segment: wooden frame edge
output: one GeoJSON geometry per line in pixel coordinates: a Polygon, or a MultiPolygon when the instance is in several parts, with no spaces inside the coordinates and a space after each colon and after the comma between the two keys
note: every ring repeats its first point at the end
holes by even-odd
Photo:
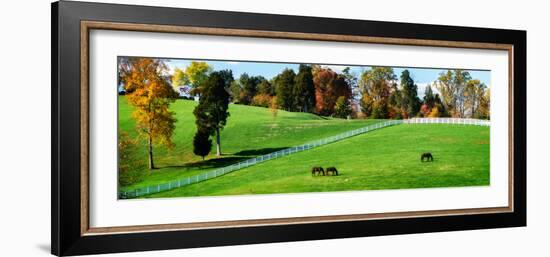
{"type": "Polygon", "coordinates": [[[436,40],[395,38],[387,37],[361,36],[351,35],[341,35],[317,33],[289,32],[261,30],[237,29],[205,27],[164,25],[148,24],[90,21],[84,20],[80,22],[89,30],[94,29],[115,30],[145,32],[175,33],[205,35],[224,36],[250,37],[307,40],[364,43],[383,44],[441,47],[464,48],[481,49],[512,50],[512,45],[506,44],[475,42],[452,41],[436,40]]]}
{"type": "Polygon", "coordinates": [[[429,211],[417,211],[403,212],[383,213],[343,215],[318,216],[268,219],[241,220],[223,221],[164,224],[145,225],[110,227],[89,228],[83,235],[86,236],[92,236],[106,234],[133,233],[170,231],[179,230],[208,229],[215,229],[231,227],[269,226],[280,225],[304,224],[355,221],[376,220],[398,218],[402,219],[407,218],[412,218],[459,215],[467,215],[486,214],[514,212],[510,207],[495,207],[493,208],[483,208],[461,209],[429,211]]]}
{"type": "Polygon", "coordinates": [[[80,138],[81,146],[80,161],[81,165],[80,202],[81,207],[80,220],[80,236],[90,236],[108,234],[152,232],[181,230],[208,229],[235,227],[265,226],[299,224],[371,220],[444,216],[502,213],[514,212],[514,173],[513,160],[514,156],[513,147],[513,93],[514,89],[513,78],[513,59],[514,49],[512,44],[504,44],[473,42],[413,39],[329,34],[237,29],[147,24],[106,22],[82,20],[80,24],[80,84],[81,93],[80,138]],[[509,166],[508,207],[499,207],[438,210],[383,213],[343,215],[301,217],[245,220],[203,222],[107,227],[90,228],[89,222],[89,100],[89,33],[92,29],[189,34],[204,35],[250,37],[325,41],[363,43],[436,47],[503,50],[508,51],[509,81],[509,166]]]}
{"type": "Polygon", "coordinates": [[[81,146],[80,153],[80,174],[81,178],[80,183],[80,203],[81,209],[80,216],[80,232],[83,236],[89,229],[89,67],[88,69],[89,61],[89,30],[85,22],[82,22],[80,28],[80,76],[80,107],[81,111],[80,116],[80,142],[81,146]]]}

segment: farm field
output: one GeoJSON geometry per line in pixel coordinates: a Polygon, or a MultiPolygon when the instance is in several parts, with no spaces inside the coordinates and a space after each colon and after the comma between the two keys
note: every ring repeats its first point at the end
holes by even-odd
{"type": "Polygon", "coordinates": [[[447,187],[489,186],[490,180],[491,74],[489,70],[480,70],[391,66],[275,62],[271,60],[259,61],[117,56],[118,119],[117,172],[117,199],[242,195],[447,187]]]}
{"type": "MultiPolygon", "coordinates": [[[[217,168],[225,166],[256,156],[269,153],[286,148],[369,125],[381,121],[372,119],[364,120],[350,120],[321,117],[310,113],[290,112],[279,110],[275,118],[267,108],[232,104],[229,107],[230,116],[226,125],[222,132],[222,150],[224,155],[220,158],[216,158],[215,151],[206,157],[205,161],[200,157],[193,154],[192,138],[196,131],[195,118],[192,112],[197,103],[190,100],[178,100],[170,105],[170,110],[174,112],[177,120],[173,137],[175,148],[171,150],[164,148],[156,148],[154,157],[157,168],[147,175],[143,181],[120,189],[127,190],[166,182],[202,173],[217,168]]],[[[131,114],[133,109],[127,102],[125,96],[119,96],[119,129],[132,137],[136,137],[135,122],[131,114]]],[[[145,142],[141,142],[130,156],[131,161],[137,167],[147,172],[147,156],[145,142]]]]}
{"type": "MultiPolygon", "coordinates": [[[[228,195],[335,191],[422,188],[438,187],[489,186],[489,133],[489,127],[435,124],[425,124],[413,125],[403,124],[367,133],[334,143],[246,168],[214,179],[160,193],[144,196],[148,198],[192,196],[215,196],[228,195]],[[339,176],[312,176],[310,172],[312,166],[338,167],[339,176]],[[432,152],[434,158],[434,162],[420,162],[420,154],[426,151],[432,152]]],[[[338,126],[327,125],[324,131],[329,134],[330,127],[336,132],[338,126]]],[[[312,137],[321,138],[316,129],[312,137]]],[[[353,128],[345,123],[344,128],[348,130],[353,128]]],[[[308,134],[301,130],[302,135],[296,141],[308,134]]]]}

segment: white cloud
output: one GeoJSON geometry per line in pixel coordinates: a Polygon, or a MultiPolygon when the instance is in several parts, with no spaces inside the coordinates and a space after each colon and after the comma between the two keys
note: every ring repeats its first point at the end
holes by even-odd
{"type": "Polygon", "coordinates": [[[350,66],[340,65],[322,65],[322,67],[326,67],[329,68],[334,71],[338,73],[341,73],[344,69],[349,67],[350,66]]]}
{"type": "Polygon", "coordinates": [[[424,97],[425,90],[428,85],[431,85],[431,88],[434,94],[439,94],[440,92],[431,84],[433,83],[415,83],[417,86],[418,97],[421,99],[424,97]]]}

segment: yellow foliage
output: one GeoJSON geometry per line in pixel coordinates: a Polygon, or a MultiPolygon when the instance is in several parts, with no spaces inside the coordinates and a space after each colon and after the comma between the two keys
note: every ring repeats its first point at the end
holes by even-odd
{"type": "Polygon", "coordinates": [[[128,103],[135,107],[132,116],[136,121],[136,128],[140,136],[145,138],[148,142],[151,160],[152,158],[152,148],[153,144],[158,144],[166,146],[170,148],[174,145],[171,139],[175,126],[176,119],[173,117],[173,113],[169,111],[169,105],[178,96],[170,86],[165,75],[167,71],[166,65],[160,60],[148,58],[129,58],[128,63],[128,67],[121,72],[121,76],[124,86],[128,103]]]}
{"type": "Polygon", "coordinates": [[[438,108],[437,107],[433,107],[430,112],[428,116],[428,117],[433,118],[435,118],[440,117],[440,113],[438,108]]]}
{"type": "Polygon", "coordinates": [[[271,99],[271,101],[269,107],[271,113],[274,119],[275,117],[276,119],[278,112],[278,110],[279,106],[277,100],[277,96],[273,96],[271,99]]]}
{"type": "Polygon", "coordinates": [[[266,94],[259,94],[257,95],[256,95],[252,98],[251,105],[265,107],[269,107],[271,103],[272,99],[272,98],[270,95],[266,94]]]}

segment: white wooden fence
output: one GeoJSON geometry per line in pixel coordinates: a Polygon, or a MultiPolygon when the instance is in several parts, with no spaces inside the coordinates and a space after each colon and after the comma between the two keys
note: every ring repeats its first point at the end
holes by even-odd
{"type": "Polygon", "coordinates": [[[403,120],[403,123],[410,124],[449,124],[466,125],[489,126],[490,126],[490,120],[486,120],[466,118],[411,118],[413,119],[403,120]]]}

